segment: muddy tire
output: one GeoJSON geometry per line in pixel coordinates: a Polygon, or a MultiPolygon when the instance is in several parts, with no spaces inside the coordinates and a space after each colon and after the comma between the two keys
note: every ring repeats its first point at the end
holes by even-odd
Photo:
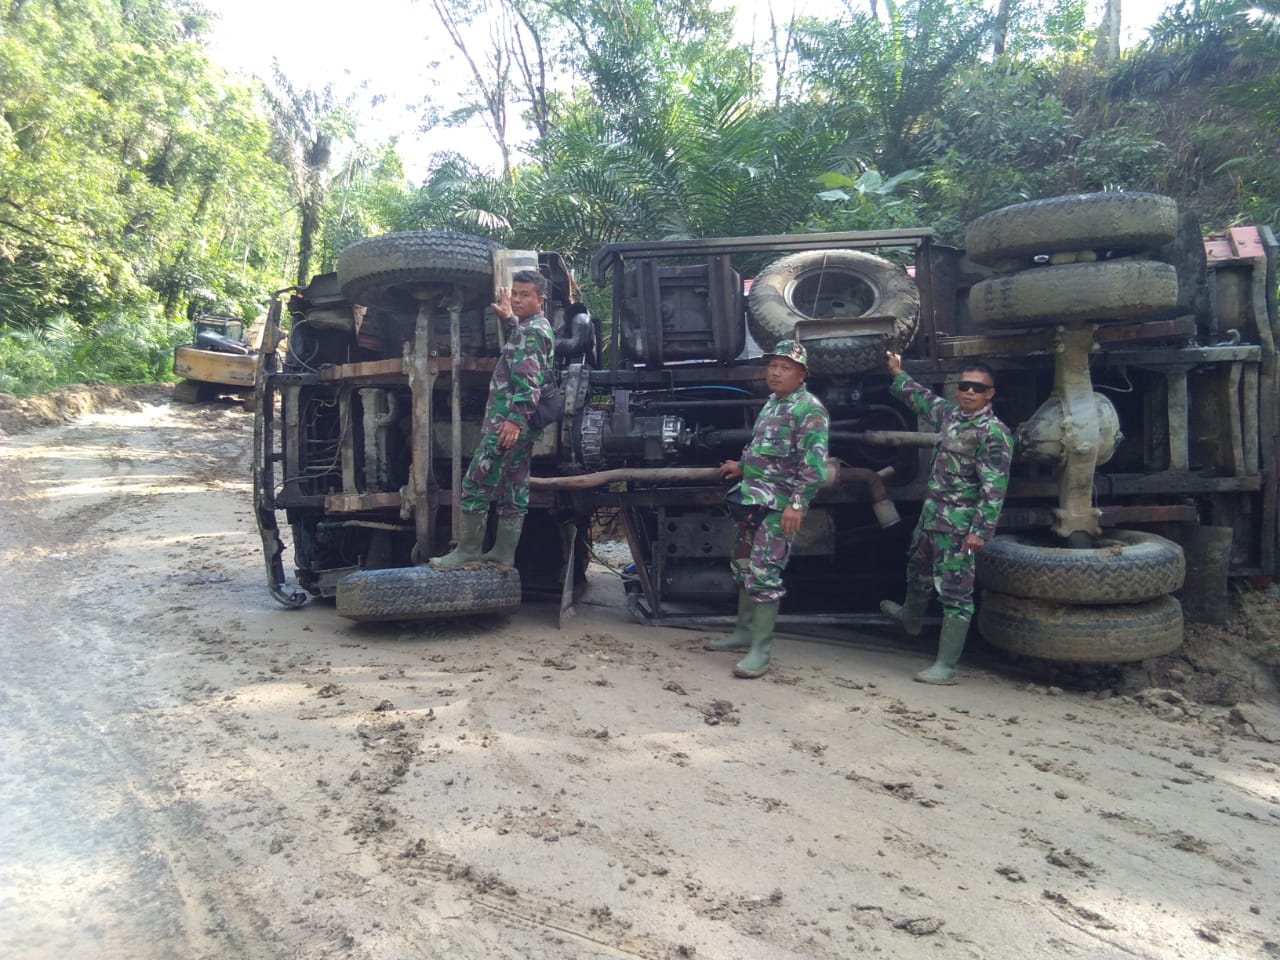
{"type": "Polygon", "coordinates": [[[1180,604],[1174,597],[1166,596],[1140,603],[1100,606],[1058,604],[1017,597],[987,589],[983,591],[978,616],[979,631],[991,645],[1018,654],[1042,659],[1075,663],[1121,663],[1134,662],[1169,653],[1178,648],[1183,642],[1183,618],[1180,604]]]}
{"type": "Polygon", "coordinates": [[[970,314],[976,326],[991,328],[1031,327],[1085,321],[1143,321],[1168,318],[1176,312],[1178,300],[1178,282],[1175,268],[1165,263],[1141,260],[1077,263],[1042,267],[982,281],[972,287],[969,293],[970,314]]]}
{"type": "Polygon", "coordinates": [[[1131,192],[1106,192],[1049,198],[1001,208],[974,220],[967,226],[965,243],[967,256],[976,262],[992,266],[1001,261],[1062,252],[1091,250],[1108,254],[1150,251],[1171,242],[1177,234],[1178,215],[1176,201],[1161,195],[1131,192]]]}
{"type": "Polygon", "coordinates": [[[348,246],[338,255],[337,276],[343,297],[354,303],[391,309],[416,308],[415,292],[431,286],[459,286],[468,300],[492,295],[493,273],[492,253],[501,247],[490,240],[466,234],[436,231],[412,231],[371,238],[348,246]]]}
{"type": "Polygon", "coordinates": [[[890,332],[868,325],[868,333],[818,339],[804,338],[810,359],[809,372],[820,374],[853,373],[883,367],[885,350],[900,352],[913,339],[919,322],[920,296],[916,284],[901,267],[879,257],[859,251],[831,250],[796,253],[773,262],[754,280],[748,298],[749,325],[754,340],[767,351],[780,340],[793,338],[797,321],[891,315],[894,319],[890,332]]]}
{"type": "Polygon", "coordinates": [[[1090,549],[1063,548],[1051,535],[999,535],[976,554],[978,582],[1010,595],[1065,604],[1096,605],[1135,603],[1154,599],[1180,589],[1186,574],[1183,550],[1175,543],[1157,535],[1138,531],[1110,530],[1090,549]]]}
{"type": "Polygon", "coordinates": [[[339,615],[360,622],[423,620],[446,618],[511,609],[519,606],[521,599],[521,580],[515,569],[488,564],[443,570],[425,566],[362,571],[348,576],[338,582],[336,592],[336,610],[339,615]]]}

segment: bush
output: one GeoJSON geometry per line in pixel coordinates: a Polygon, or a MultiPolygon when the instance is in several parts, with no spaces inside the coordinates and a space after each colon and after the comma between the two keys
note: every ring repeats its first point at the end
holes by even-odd
{"type": "Polygon", "coordinates": [[[172,379],[172,356],[174,346],[190,339],[190,327],[165,320],[156,313],[122,313],[102,319],[91,329],[62,316],[38,331],[0,326],[0,390],[22,396],[44,392],[65,384],[92,381],[111,383],[148,383],[172,379]]]}

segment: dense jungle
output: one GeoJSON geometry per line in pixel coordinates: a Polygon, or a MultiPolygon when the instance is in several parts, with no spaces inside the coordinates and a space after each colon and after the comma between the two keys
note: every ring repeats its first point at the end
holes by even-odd
{"type": "Polygon", "coordinates": [[[436,29],[424,39],[468,65],[469,79],[458,99],[423,92],[419,123],[439,136],[427,173],[410,181],[396,141],[372,142],[362,128],[362,117],[385,90],[298,86],[278,68],[252,80],[228,74],[211,60],[207,42],[215,13],[187,0],[7,0],[0,17],[0,391],[26,397],[71,382],[142,383],[172,379],[172,346],[190,337],[190,317],[204,312],[255,320],[270,293],[332,268],[339,251],[355,239],[390,231],[443,228],[491,237],[513,247],[561,251],[580,267],[603,242],[927,225],[945,242],[960,242],[967,219],[1010,202],[1078,191],[1129,189],[1171,194],[1208,229],[1275,221],[1280,207],[1279,8],[1275,1],[1205,0],[1170,4],[1141,44],[1121,52],[1115,39],[1121,0],[1099,13],[1082,0],[848,2],[833,20],[769,14],[770,29],[747,44],[735,39],[733,7],[704,0],[430,0],[436,29]],[[498,162],[489,167],[450,149],[452,127],[478,117],[491,133],[498,162]]]}

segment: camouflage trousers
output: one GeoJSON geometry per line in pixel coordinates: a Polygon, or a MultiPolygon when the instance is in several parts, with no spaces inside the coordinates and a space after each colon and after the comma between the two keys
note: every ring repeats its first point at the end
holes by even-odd
{"type": "Polygon", "coordinates": [[[974,613],[973,594],[975,583],[975,561],[973,555],[966,555],[962,549],[964,534],[917,529],[913,535],[907,566],[907,582],[909,590],[913,585],[926,593],[936,590],[946,616],[971,618],[974,613]]]}
{"type": "Polygon", "coordinates": [[[770,511],[760,525],[754,528],[740,524],[740,534],[731,559],[731,568],[736,582],[758,603],[777,602],[785,593],[782,576],[788,562],[792,541],[783,534],[781,528],[782,512],[770,511]]]}
{"type": "Polygon", "coordinates": [[[490,503],[496,504],[498,518],[518,519],[524,516],[528,509],[529,479],[534,438],[526,431],[512,447],[504,451],[499,448],[499,441],[497,432],[485,432],[463,477],[461,488],[461,509],[467,512],[487,512],[490,503]]]}

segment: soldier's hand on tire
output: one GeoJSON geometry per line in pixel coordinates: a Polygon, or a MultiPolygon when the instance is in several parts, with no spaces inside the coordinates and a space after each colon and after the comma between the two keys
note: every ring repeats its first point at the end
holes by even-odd
{"type": "Polygon", "coordinates": [[[982,550],[985,544],[984,539],[974,534],[967,534],[962,543],[962,553],[965,555],[972,555],[982,550]]]}
{"type": "Polygon", "coordinates": [[[900,355],[891,351],[886,351],[886,366],[891,375],[896,376],[902,372],[901,357],[900,355]]]}
{"type": "Polygon", "coordinates": [[[742,471],[739,461],[733,460],[725,460],[720,464],[719,471],[721,479],[736,480],[742,476],[742,471]]]}

